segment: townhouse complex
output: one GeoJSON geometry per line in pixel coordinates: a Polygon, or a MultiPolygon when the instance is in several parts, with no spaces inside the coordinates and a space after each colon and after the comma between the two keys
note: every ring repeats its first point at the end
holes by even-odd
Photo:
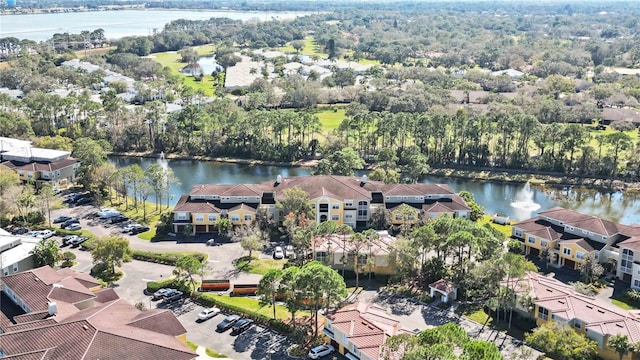
{"type": "Polygon", "coordinates": [[[186,330],[170,310],[156,309],[141,311],[120,298],[112,288],[103,289],[99,283],[89,275],[76,272],[67,268],[58,270],[47,266],[2,277],[0,282],[2,286],[0,320],[0,358],[57,360],[108,359],[157,359],[188,360],[198,357],[186,344],[186,330]]]}
{"type": "Polygon", "coordinates": [[[277,221],[285,214],[280,214],[276,207],[276,202],[282,198],[285,189],[299,188],[309,194],[310,203],[317,223],[330,221],[358,228],[366,227],[374,212],[381,209],[391,211],[391,222],[396,225],[408,222],[417,223],[418,218],[393,213],[404,203],[414,208],[421,217],[435,217],[446,214],[456,217],[468,217],[471,210],[464,200],[446,185],[438,184],[385,184],[381,182],[368,180],[366,176],[361,177],[333,176],[304,176],[289,178],[278,177],[272,182],[233,185],[219,184],[197,185],[192,188],[189,194],[182,195],[174,209],[173,230],[177,233],[183,232],[187,226],[191,226],[193,233],[206,233],[215,231],[217,219],[227,218],[235,225],[249,225],[255,221],[257,212],[262,209],[268,213],[277,221]]]}
{"type": "Polygon", "coordinates": [[[81,165],[79,161],[71,157],[71,152],[67,151],[47,149],[42,148],[32,147],[31,142],[9,138],[0,138],[0,171],[5,170],[15,171],[23,182],[31,181],[35,181],[38,186],[44,183],[50,183],[53,187],[64,186],[73,182],[76,177],[76,169],[81,165]]]}
{"type": "Polygon", "coordinates": [[[618,278],[630,283],[632,288],[640,289],[640,225],[624,225],[559,207],[556,207],[539,213],[536,217],[513,224],[512,235],[522,241],[525,254],[535,256],[541,255],[543,251],[548,251],[551,264],[558,267],[564,266],[576,270],[588,255],[592,255],[600,264],[606,264],[618,278]]]}
{"type": "MultiPolygon", "coordinates": [[[[606,301],[593,297],[580,294],[573,290],[571,286],[565,284],[556,279],[532,272],[529,272],[515,284],[515,292],[519,301],[516,301],[516,311],[522,315],[534,318],[538,326],[548,322],[552,322],[569,325],[579,332],[596,342],[598,346],[598,355],[605,360],[620,360],[619,354],[614,350],[608,347],[608,339],[615,335],[625,335],[634,344],[640,341],[640,316],[636,313],[622,309],[606,301]]],[[[633,354],[630,352],[621,359],[628,360],[633,359],[633,354]]]]}

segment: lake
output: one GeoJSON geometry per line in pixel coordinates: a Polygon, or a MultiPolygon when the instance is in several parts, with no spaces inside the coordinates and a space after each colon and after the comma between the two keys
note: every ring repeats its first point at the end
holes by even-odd
{"type": "MultiPolygon", "coordinates": [[[[485,182],[461,179],[427,176],[421,181],[425,183],[439,183],[446,184],[455,192],[466,190],[473,193],[477,202],[485,208],[487,214],[500,213],[508,215],[513,219],[520,220],[529,218],[536,213],[556,206],[560,206],[625,224],[640,223],[640,196],[618,192],[604,193],[586,189],[556,189],[550,188],[540,189],[519,184],[485,182]]],[[[189,192],[192,187],[197,184],[215,183],[226,184],[257,183],[276,179],[277,175],[286,177],[310,175],[311,169],[307,168],[258,165],[188,160],[163,160],[149,158],[111,157],[117,168],[137,163],[144,168],[157,161],[171,169],[182,184],[173,186],[170,204],[175,204],[181,195],[189,192]]],[[[360,176],[367,172],[361,171],[356,174],[360,176]]]]}
{"type": "Polygon", "coordinates": [[[84,30],[92,31],[101,28],[105,31],[105,36],[110,39],[114,39],[128,36],[151,35],[155,29],[162,30],[165,24],[178,19],[205,20],[215,17],[224,17],[241,21],[253,20],[290,19],[309,14],[300,12],[246,12],[224,11],[210,11],[200,10],[196,11],[180,10],[173,11],[151,10],[121,10],[115,11],[78,12],[70,13],[7,15],[0,15],[0,37],[13,37],[38,41],[45,41],[49,39],[56,33],[79,33],[84,30]]]}

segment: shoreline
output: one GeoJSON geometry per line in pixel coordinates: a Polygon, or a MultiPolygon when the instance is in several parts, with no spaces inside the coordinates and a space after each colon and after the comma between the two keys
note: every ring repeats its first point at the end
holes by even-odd
{"type": "MultiPolygon", "coordinates": [[[[564,186],[573,186],[610,191],[640,192],[640,182],[631,183],[620,180],[587,177],[554,173],[535,172],[511,169],[479,168],[464,168],[432,168],[424,175],[465,179],[474,181],[522,184],[529,182],[533,185],[542,187],[547,186],[557,187],[564,186]]],[[[223,157],[195,156],[176,154],[167,154],[164,159],[173,160],[204,161],[255,165],[311,168],[317,165],[318,160],[302,160],[291,162],[283,162],[223,157]]],[[[107,156],[148,158],[159,159],[163,155],[150,152],[111,152],[107,156]]],[[[364,170],[372,170],[376,167],[368,163],[364,170]]]]}
{"type": "Polygon", "coordinates": [[[114,7],[93,9],[87,8],[57,8],[41,9],[19,8],[10,8],[0,11],[0,15],[5,16],[12,16],[44,14],[61,14],[70,13],[93,12],[118,11],[165,11],[169,12],[186,11],[209,12],[232,13],[239,13],[237,12],[248,13],[262,14],[265,13],[285,13],[306,14],[306,15],[314,13],[310,11],[298,11],[276,10],[258,11],[260,10],[246,10],[198,8],[148,8],[143,5],[139,6],[135,5],[126,5],[120,6],[114,5],[114,7]]]}

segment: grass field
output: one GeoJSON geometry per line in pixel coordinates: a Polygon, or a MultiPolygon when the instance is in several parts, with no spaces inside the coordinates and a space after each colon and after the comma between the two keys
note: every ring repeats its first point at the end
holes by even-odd
{"type": "Polygon", "coordinates": [[[236,266],[239,270],[250,273],[255,274],[264,275],[268,271],[272,269],[283,269],[283,268],[287,261],[283,260],[267,259],[258,259],[254,257],[250,262],[247,262],[249,256],[244,256],[246,257],[241,258],[236,262],[236,266]]]}
{"type": "MultiPolygon", "coordinates": [[[[196,81],[193,77],[182,74],[179,70],[188,64],[181,62],[180,63],[181,57],[177,52],[172,51],[170,52],[155,53],[150,55],[152,59],[159,63],[164,67],[169,67],[173,73],[180,76],[185,84],[195,89],[201,89],[206,95],[213,96],[214,94],[214,78],[209,74],[205,75],[201,81],[196,81]]],[[[205,45],[194,48],[202,57],[213,55],[214,49],[213,45],[205,45]]]]}
{"type": "MultiPolygon", "coordinates": [[[[313,36],[309,36],[305,37],[305,43],[304,48],[300,52],[301,55],[315,56],[319,56],[321,58],[327,58],[328,54],[321,52],[319,46],[316,45],[313,36]]],[[[287,53],[296,53],[296,50],[292,47],[290,43],[285,46],[278,49],[279,51],[287,53]]]]}
{"type": "Polygon", "coordinates": [[[333,109],[324,107],[326,108],[319,108],[315,115],[319,118],[322,128],[322,133],[333,130],[339,127],[340,123],[344,120],[346,116],[344,107],[334,107],[333,109]]]}
{"type": "MultiPolygon", "coordinates": [[[[273,308],[269,305],[262,306],[257,299],[242,297],[231,297],[227,295],[221,295],[209,293],[205,296],[214,298],[219,303],[233,307],[239,307],[250,312],[257,313],[270,318],[273,318],[273,308]]],[[[290,314],[284,306],[276,305],[276,318],[282,320],[286,320],[290,318],[290,314]]],[[[307,312],[298,312],[296,315],[297,318],[310,313],[307,312]]]]}
{"type": "Polygon", "coordinates": [[[134,205],[133,199],[128,198],[128,207],[123,203],[115,203],[111,204],[108,200],[104,202],[103,206],[113,208],[119,211],[124,215],[141,224],[145,224],[149,226],[150,230],[144,233],[139,234],[138,237],[145,240],[151,240],[156,234],[156,226],[160,218],[161,213],[171,212],[172,207],[166,208],[166,206],[159,206],[158,210],[155,209],[155,202],[145,202],[146,214],[146,220],[142,203],[139,199],[137,209],[134,205]]]}
{"type": "Polygon", "coordinates": [[[489,224],[494,228],[498,230],[505,235],[506,239],[512,236],[512,227],[509,225],[503,225],[497,224],[493,222],[493,216],[488,214],[485,214],[478,222],[479,225],[489,224]]]}

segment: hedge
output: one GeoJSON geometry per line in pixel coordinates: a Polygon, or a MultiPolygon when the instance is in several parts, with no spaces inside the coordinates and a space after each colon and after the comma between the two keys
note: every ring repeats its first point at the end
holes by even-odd
{"type": "Polygon", "coordinates": [[[147,286],[146,289],[147,293],[151,294],[162,288],[171,288],[176,289],[188,294],[189,290],[185,284],[175,278],[168,278],[166,279],[157,281],[153,281],[147,282],[147,286]]]}
{"type": "Polygon", "coordinates": [[[203,253],[195,252],[159,252],[145,251],[133,250],[133,258],[137,260],[157,263],[162,264],[175,266],[178,259],[183,256],[192,256],[196,258],[199,262],[204,263],[207,259],[207,255],[203,253]]]}

